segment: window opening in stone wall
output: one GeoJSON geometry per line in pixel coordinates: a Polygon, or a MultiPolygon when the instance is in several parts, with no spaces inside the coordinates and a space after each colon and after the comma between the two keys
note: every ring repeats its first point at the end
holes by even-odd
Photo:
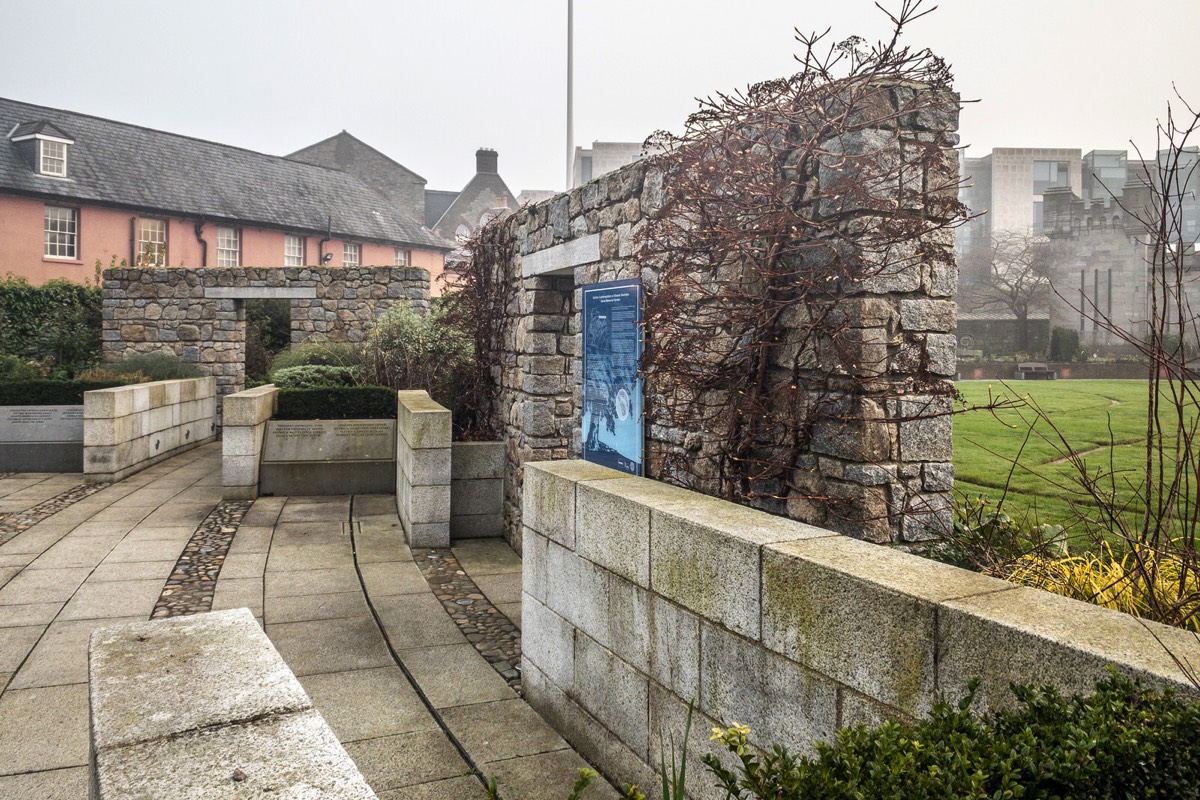
{"type": "Polygon", "coordinates": [[[48,258],[57,258],[74,259],[78,258],[78,209],[46,206],[44,218],[44,255],[48,258]]]}
{"type": "Polygon", "coordinates": [[[240,230],[235,228],[217,227],[217,267],[240,267],[240,230]]]}
{"type": "Polygon", "coordinates": [[[291,343],[291,300],[286,298],[253,298],[244,300],[246,335],[245,366],[246,385],[251,386],[266,382],[274,359],[281,352],[288,349],[291,343]]]}
{"type": "Polygon", "coordinates": [[[167,243],[167,221],[162,219],[142,218],[139,221],[139,230],[137,260],[138,266],[162,266],[166,265],[167,243]]]}

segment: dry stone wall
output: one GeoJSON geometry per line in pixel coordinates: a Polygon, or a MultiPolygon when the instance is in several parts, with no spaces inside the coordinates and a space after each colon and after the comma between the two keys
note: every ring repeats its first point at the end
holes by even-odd
{"type": "Polygon", "coordinates": [[[315,338],[351,342],[362,341],[374,320],[396,302],[407,302],[419,308],[428,308],[430,295],[429,272],[418,268],[303,268],[166,268],[156,269],[122,268],[106,270],[103,277],[103,342],[105,359],[112,361],[137,353],[170,352],[216,378],[218,396],[242,390],[244,383],[245,343],[245,299],[282,298],[291,300],[293,344],[315,338]]]}
{"type": "MultiPolygon", "coordinates": [[[[798,388],[829,411],[813,425],[808,452],[774,497],[754,503],[762,509],[875,542],[918,547],[951,523],[952,458],[950,404],[954,376],[957,272],[951,260],[913,258],[899,268],[876,275],[833,298],[848,330],[843,339],[854,349],[840,378],[830,381],[833,370],[817,369],[818,382],[798,388]],[[832,515],[828,500],[847,510],[832,515]]],[[[657,290],[659,274],[635,260],[639,231],[664,204],[672,177],[653,161],[644,159],[542,203],[525,207],[503,222],[517,247],[508,274],[519,284],[511,327],[506,336],[497,416],[509,449],[506,488],[506,536],[515,547],[521,547],[521,488],[524,463],[580,456],[581,450],[582,367],[580,338],[583,285],[639,277],[649,293],[657,290]]],[[[647,476],[671,481],[666,457],[703,458],[701,435],[655,417],[654,398],[647,398],[647,476]]],[[[944,113],[924,112],[900,138],[948,147],[957,124],[956,104],[950,103],[944,113]]],[[[953,230],[943,230],[926,237],[921,246],[953,252],[953,230]]],[[[781,344],[780,353],[797,349],[802,336],[798,324],[781,344]]],[[[946,173],[936,178],[954,184],[953,150],[947,150],[946,173]]],[[[700,476],[699,490],[718,495],[717,479],[700,476]]]]}

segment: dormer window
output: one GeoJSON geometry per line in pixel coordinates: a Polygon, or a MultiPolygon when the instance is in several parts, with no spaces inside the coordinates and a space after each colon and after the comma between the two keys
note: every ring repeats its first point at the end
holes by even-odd
{"type": "Polygon", "coordinates": [[[68,174],[68,151],[74,140],[66,133],[48,121],[42,120],[35,122],[17,124],[9,133],[9,138],[28,165],[38,174],[51,177],[66,178],[68,174]]]}
{"type": "Polygon", "coordinates": [[[40,149],[40,172],[44,175],[66,177],[67,171],[67,145],[63,142],[44,139],[39,141],[40,149]]]}

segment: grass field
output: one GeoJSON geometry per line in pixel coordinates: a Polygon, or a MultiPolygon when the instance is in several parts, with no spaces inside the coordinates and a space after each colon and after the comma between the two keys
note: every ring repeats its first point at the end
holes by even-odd
{"type": "Polygon", "coordinates": [[[1069,446],[1061,441],[1050,425],[1028,409],[1015,408],[994,413],[986,410],[966,411],[953,419],[957,497],[983,495],[997,501],[1008,483],[1005,511],[1016,517],[1027,512],[1036,516],[1038,522],[1068,525],[1073,518],[1068,501],[1076,472],[1069,464],[1059,462],[1071,451],[1084,454],[1089,470],[1101,469],[1116,472],[1118,491],[1132,483],[1140,486],[1145,454],[1148,385],[1145,381],[1111,380],[1074,380],[1039,382],[960,381],[955,385],[970,407],[986,405],[990,399],[1030,397],[1062,433],[1069,446]]]}

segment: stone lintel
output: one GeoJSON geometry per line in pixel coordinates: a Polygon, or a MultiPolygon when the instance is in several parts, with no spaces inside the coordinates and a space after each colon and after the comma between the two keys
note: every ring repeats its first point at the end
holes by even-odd
{"type": "Polygon", "coordinates": [[[204,292],[205,299],[315,299],[317,295],[316,287],[205,287],[204,292]]]}
{"type": "Polygon", "coordinates": [[[600,235],[597,233],[560,244],[522,257],[521,261],[522,277],[532,277],[546,275],[554,275],[571,276],[575,267],[600,260],[600,235]]]}

